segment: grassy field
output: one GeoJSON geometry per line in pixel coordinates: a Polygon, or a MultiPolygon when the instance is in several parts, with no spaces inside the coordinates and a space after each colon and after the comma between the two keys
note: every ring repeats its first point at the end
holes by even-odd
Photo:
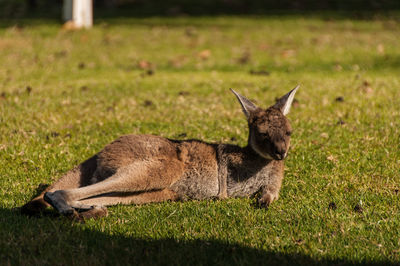
{"type": "Polygon", "coordinates": [[[400,22],[391,19],[357,20],[294,16],[266,17],[226,17],[115,19],[98,21],[91,31],[65,31],[57,22],[25,21],[17,26],[0,26],[0,265],[105,265],[140,264],[214,265],[307,264],[400,264],[400,170],[400,34],[400,22]],[[61,217],[30,218],[20,215],[17,208],[34,196],[39,183],[51,183],[72,167],[99,151],[105,145],[122,134],[154,134],[177,139],[196,138],[211,142],[224,142],[247,145],[247,125],[239,105],[228,89],[233,88],[265,108],[297,84],[301,85],[289,117],[293,125],[292,147],[286,162],[285,178],[279,200],[267,210],[256,208],[254,199],[232,199],[221,201],[198,201],[111,207],[109,217],[78,224],[61,217]]]}

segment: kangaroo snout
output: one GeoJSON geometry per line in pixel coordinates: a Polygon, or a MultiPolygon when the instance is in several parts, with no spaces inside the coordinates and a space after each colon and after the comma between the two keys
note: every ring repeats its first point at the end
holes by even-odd
{"type": "Polygon", "coordinates": [[[285,153],[276,153],[275,155],[278,160],[281,160],[285,158],[285,153]]]}
{"type": "Polygon", "coordinates": [[[278,160],[282,160],[286,157],[287,153],[286,143],[282,142],[274,145],[273,150],[273,156],[278,160]]]}
{"type": "Polygon", "coordinates": [[[285,159],[287,153],[285,152],[287,151],[283,151],[281,152],[275,153],[274,155],[277,160],[281,160],[285,159]]]}

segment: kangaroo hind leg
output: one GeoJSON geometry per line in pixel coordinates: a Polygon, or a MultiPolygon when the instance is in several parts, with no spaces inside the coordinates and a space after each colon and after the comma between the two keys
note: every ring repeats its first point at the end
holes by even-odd
{"type": "Polygon", "coordinates": [[[97,156],[93,156],[78,166],[69,171],[52,185],[48,187],[37,196],[21,207],[21,213],[28,215],[35,215],[41,212],[46,208],[50,206],[44,199],[44,194],[47,192],[51,192],[59,190],[66,189],[76,188],[87,185],[92,177],[96,169],[97,165],[97,156]]]}
{"type": "Polygon", "coordinates": [[[144,193],[154,191],[162,191],[168,187],[182,176],[184,170],[184,166],[182,162],[176,159],[164,158],[156,158],[151,160],[146,160],[136,161],[128,166],[122,167],[112,176],[102,181],[88,186],[72,189],[60,190],[53,192],[49,192],[45,194],[45,200],[61,213],[65,215],[73,213],[74,209],[83,209],[92,208],[93,204],[103,206],[105,205],[126,204],[136,203],[128,199],[123,193],[144,193]],[[114,194],[112,201],[108,194],[114,194]]]}

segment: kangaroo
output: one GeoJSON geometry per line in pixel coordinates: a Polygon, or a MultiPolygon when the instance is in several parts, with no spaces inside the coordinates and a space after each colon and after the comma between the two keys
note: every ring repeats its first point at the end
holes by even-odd
{"type": "Polygon", "coordinates": [[[212,144],[197,140],[174,140],[152,135],[125,135],[108,144],[98,153],[71,170],[40,194],[22,207],[22,212],[26,214],[37,214],[52,205],[61,215],[94,218],[107,215],[106,206],[121,204],[142,204],[156,202],[194,199],[199,200],[214,198],[223,199],[229,197],[246,197],[261,193],[258,202],[262,207],[267,207],[278,198],[284,174],[284,160],[288,153],[292,129],[286,117],[289,111],[298,87],[297,86],[267,109],[262,109],[232,89],[231,90],[237,98],[247,119],[249,131],[247,146],[243,147],[229,144],[212,144]]]}

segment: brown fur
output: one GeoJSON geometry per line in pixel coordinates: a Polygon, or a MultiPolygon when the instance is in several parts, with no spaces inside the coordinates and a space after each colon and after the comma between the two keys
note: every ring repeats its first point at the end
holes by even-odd
{"type": "Polygon", "coordinates": [[[282,182],[284,165],[283,161],[289,148],[291,128],[288,121],[282,112],[288,112],[296,90],[293,90],[268,109],[264,110],[256,106],[244,97],[234,92],[241,104],[249,124],[249,144],[245,147],[223,144],[211,144],[196,140],[177,141],[151,135],[125,135],[109,144],[100,152],[67,173],[45,191],[22,207],[22,213],[31,214],[39,212],[51,205],[61,213],[73,217],[87,218],[108,215],[104,206],[119,204],[141,204],[171,200],[179,200],[236,197],[248,197],[261,190],[260,205],[267,206],[278,197],[282,182]],[[84,211],[77,215],[76,210],[84,211]]]}

